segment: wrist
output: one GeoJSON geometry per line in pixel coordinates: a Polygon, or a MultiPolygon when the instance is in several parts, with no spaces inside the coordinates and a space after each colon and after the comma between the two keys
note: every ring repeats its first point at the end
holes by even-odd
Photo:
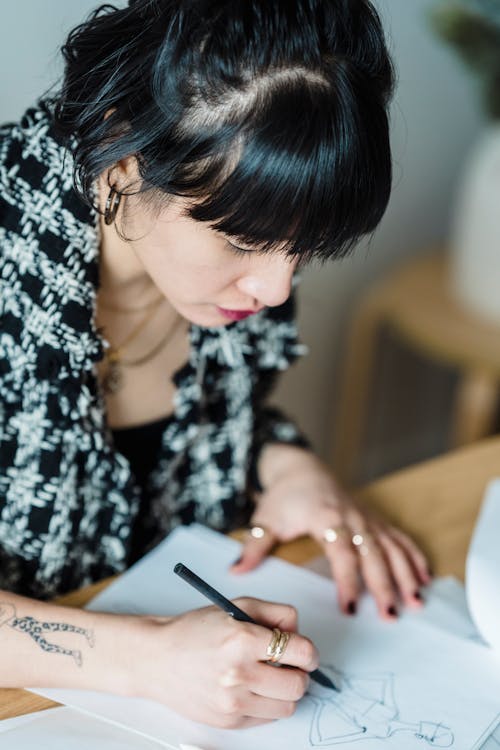
{"type": "MultiPolygon", "coordinates": [[[[140,697],[161,701],[167,684],[158,685],[152,676],[158,674],[158,662],[169,664],[171,660],[168,655],[171,647],[168,635],[170,631],[169,623],[175,618],[171,617],[141,616],[133,616],[128,618],[125,627],[121,628],[115,640],[114,673],[112,680],[112,686],[108,689],[112,692],[130,697],[140,697]]],[[[165,682],[168,678],[168,671],[164,674],[165,682]]]]}
{"type": "Polygon", "coordinates": [[[318,457],[308,449],[299,446],[281,443],[269,443],[262,449],[258,463],[258,473],[263,487],[267,488],[271,486],[283,476],[291,475],[289,473],[302,473],[312,468],[317,470],[322,465],[318,457]]]}

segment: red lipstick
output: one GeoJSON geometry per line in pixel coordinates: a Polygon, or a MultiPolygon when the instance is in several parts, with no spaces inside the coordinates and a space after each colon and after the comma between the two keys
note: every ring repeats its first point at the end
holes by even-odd
{"type": "Polygon", "coordinates": [[[217,306],[217,309],[220,313],[222,315],[228,319],[234,321],[239,321],[244,319],[258,312],[258,310],[230,310],[222,308],[217,306]]]}

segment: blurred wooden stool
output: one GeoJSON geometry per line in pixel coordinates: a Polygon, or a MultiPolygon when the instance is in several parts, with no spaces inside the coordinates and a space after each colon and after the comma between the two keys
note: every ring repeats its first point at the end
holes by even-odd
{"type": "Polygon", "coordinates": [[[497,413],[500,389],[500,326],[488,322],[463,307],[450,291],[448,262],[446,256],[439,254],[407,262],[388,277],[373,286],[364,296],[355,313],[350,330],[340,394],[340,400],[333,433],[333,463],[337,476],[348,486],[352,486],[359,458],[373,375],[379,333],[382,325],[387,326],[409,347],[429,359],[459,369],[460,381],[455,395],[450,436],[450,448],[456,448],[491,434],[497,413]]]}

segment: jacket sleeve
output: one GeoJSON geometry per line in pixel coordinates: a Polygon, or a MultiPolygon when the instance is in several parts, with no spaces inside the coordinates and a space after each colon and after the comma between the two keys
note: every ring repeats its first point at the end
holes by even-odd
{"type": "Polygon", "coordinates": [[[254,428],[248,475],[249,489],[259,491],[263,490],[258,474],[258,463],[263,448],[270,443],[282,443],[304,447],[309,447],[309,442],[297,425],[278,408],[267,404],[267,400],[278,380],[281,372],[285,371],[297,358],[307,353],[307,348],[299,343],[295,317],[295,298],[293,294],[284,304],[276,308],[272,308],[267,311],[265,324],[257,345],[258,356],[256,362],[255,384],[253,394],[254,428]]]}

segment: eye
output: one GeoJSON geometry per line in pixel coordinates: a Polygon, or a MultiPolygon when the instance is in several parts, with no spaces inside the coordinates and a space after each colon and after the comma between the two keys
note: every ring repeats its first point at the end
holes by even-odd
{"type": "Polygon", "coordinates": [[[227,244],[230,248],[233,253],[239,256],[243,256],[248,255],[255,251],[249,248],[243,248],[238,246],[234,244],[228,240],[226,240],[227,244]]]}

